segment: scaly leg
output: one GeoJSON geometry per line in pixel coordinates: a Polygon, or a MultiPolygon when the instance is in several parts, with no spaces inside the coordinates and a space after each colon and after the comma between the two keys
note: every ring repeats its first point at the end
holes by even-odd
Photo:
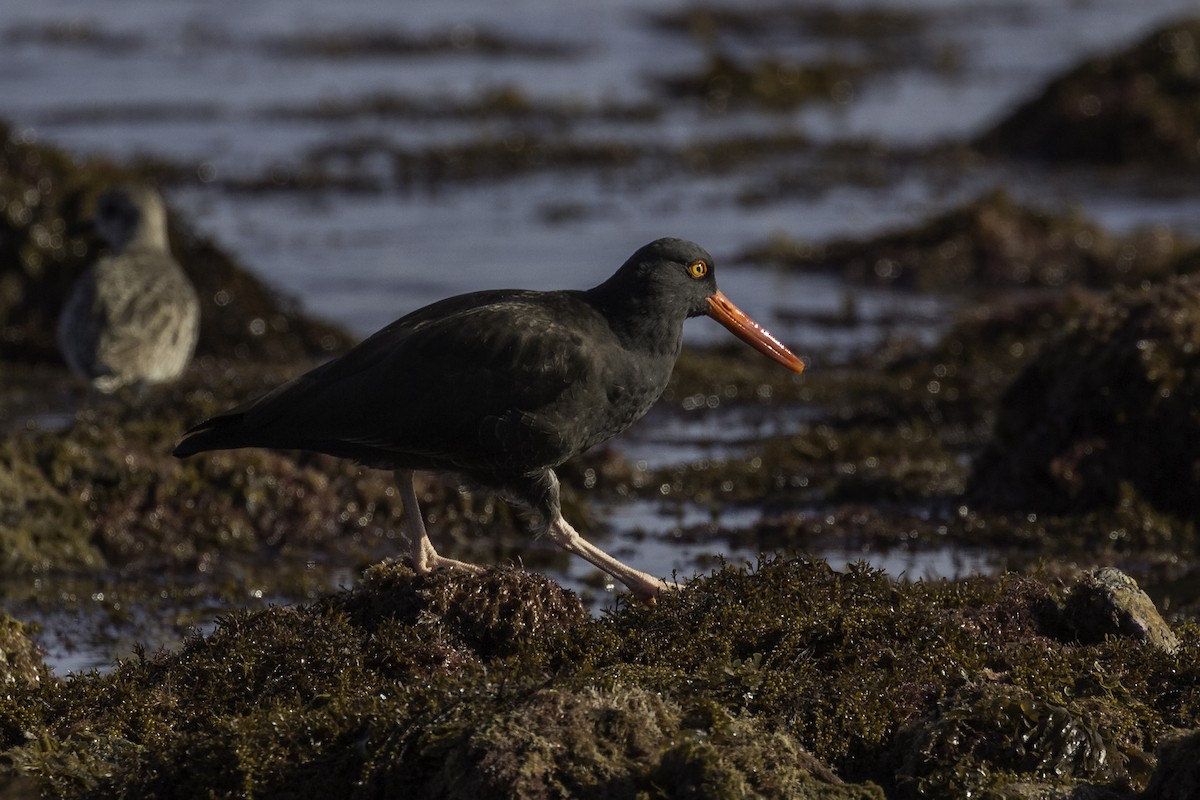
{"type": "Polygon", "coordinates": [[[402,531],[409,548],[409,554],[416,574],[425,575],[438,568],[459,569],[477,573],[485,571],[482,567],[442,556],[436,552],[428,536],[422,517],[414,486],[412,470],[394,470],[395,480],[400,491],[403,504],[402,523],[402,531]]]}
{"type": "Polygon", "coordinates": [[[664,590],[672,590],[678,587],[625,564],[584,539],[559,513],[549,526],[547,533],[556,544],[566,550],[583,558],[623,583],[638,599],[651,604],[657,595],[664,590]]]}

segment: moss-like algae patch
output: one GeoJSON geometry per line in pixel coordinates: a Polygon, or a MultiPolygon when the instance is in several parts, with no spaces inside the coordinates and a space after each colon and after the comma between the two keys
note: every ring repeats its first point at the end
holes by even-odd
{"type": "Polygon", "coordinates": [[[212,634],[190,638],[178,653],[130,658],[109,675],[85,674],[15,688],[16,729],[8,728],[4,770],[52,796],[251,796],[768,797],[861,798],[947,796],[952,792],[1003,794],[1020,782],[1047,792],[1092,787],[1129,799],[1150,780],[1169,786],[1170,776],[1153,775],[1155,747],[1171,730],[1192,724],[1200,710],[1200,631],[1181,627],[1175,654],[1123,637],[1082,645],[1064,626],[1055,586],[1016,576],[951,583],[898,584],[868,568],[837,574],[820,561],[775,558],[754,570],[727,568],[661,599],[657,607],[629,606],[601,619],[587,619],[572,596],[544,579],[514,571],[419,578],[400,565],[379,566],[356,588],[306,606],[235,613],[221,620],[212,634]]]}

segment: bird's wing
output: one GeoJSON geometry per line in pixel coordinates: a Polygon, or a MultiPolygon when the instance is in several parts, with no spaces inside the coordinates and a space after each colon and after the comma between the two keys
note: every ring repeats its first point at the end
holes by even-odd
{"type": "Polygon", "coordinates": [[[193,329],[193,319],[200,313],[195,291],[175,262],[163,254],[131,252],[103,259],[97,266],[98,271],[107,273],[106,279],[97,281],[98,292],[93,313],[104,320],[102,339],[99,344],[100,355],[106,365],[114,371],[135,370],[147,344],[166,338],[178,328],[193,329]]]}
{"type": "Polygon", "coordinates": [[[244,410],[243,427],[263,431],[275,446],[335,449],[331,443],[381,454],[396,453],[460,460],[465,463],[506,453],[532,460],[551,457],[544,451],[562,447],[555,407],[565,394],[584,384],[595,365],[577,319],[582,310],[561,297],[563,309],[547,303],[545,294],[498,292],[453,298],[397,321],[336,360],[296,379],[244,410]]]}

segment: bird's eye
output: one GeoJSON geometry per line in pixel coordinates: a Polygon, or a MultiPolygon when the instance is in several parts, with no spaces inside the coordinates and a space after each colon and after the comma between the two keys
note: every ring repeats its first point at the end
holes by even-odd
{"type": "Polygon", "coordinates": [[[691,276],[698,279],[703,277],[707,274],[708,266],[706,262],[702,260],[698,260],[688,264],[688,271],[691,276]]]}

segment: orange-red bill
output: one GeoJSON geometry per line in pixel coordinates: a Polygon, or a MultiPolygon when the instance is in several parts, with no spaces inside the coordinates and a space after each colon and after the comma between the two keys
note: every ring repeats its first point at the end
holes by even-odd
{"type": "Polygon", "coordinates": [[[805,363],[792,353],[778,340],[739,309],[721,292],[718,291],[707,299],[710,307],[708,315],[718,321],[738,337],[770,358],[797,373],[801,373],[805,368],[805,363]]]}

